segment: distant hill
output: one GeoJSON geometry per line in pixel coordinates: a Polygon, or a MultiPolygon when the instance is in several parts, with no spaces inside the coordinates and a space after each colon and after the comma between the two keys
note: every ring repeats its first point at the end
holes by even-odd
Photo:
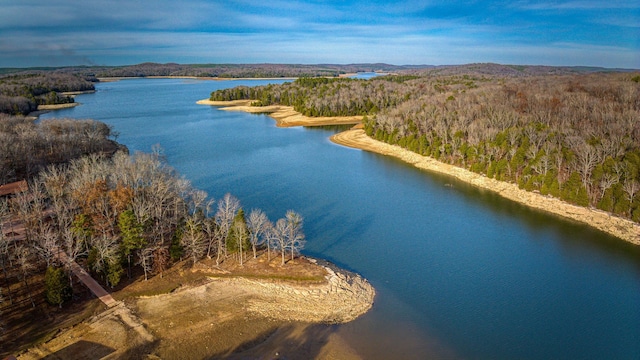
{"type": "Polygon", "coordinates": [[[460,65],[395,65],[383,63],[323,64],[191,64],[168,63],[164,64],[148,62],[134,65],[122,66],[78,66],[55,68],[0,68],[0,77],[4,74],[12,74],[24,72],[39,73],[48,71],[67,72],[86,77],[137,77],[160,76],[183,76],[233,78],[277,78],[300,77],[335,77],[346,74],[361,72],[379,72],[424,75],[456,75],[460,74],[502,76],[508,77],[575,74],[601,72],[626,72],[638,70],[577,66],[506,65],[491,63],[479,63],[460,65]]]}
{"type": "Polygon", "coordinates": [[[594,73],[613,72],[625,72],[638,71],[631,69],[618,69],[597,67],[575,66],[553,66],[531,65],[507,65],[492,63],[475,63],[473,64],[436,66],[429,68],[415,69],[412,73],[423,75],[485,75],[510,77],[529,76],[556,75],[564,75],[594,73]]]}

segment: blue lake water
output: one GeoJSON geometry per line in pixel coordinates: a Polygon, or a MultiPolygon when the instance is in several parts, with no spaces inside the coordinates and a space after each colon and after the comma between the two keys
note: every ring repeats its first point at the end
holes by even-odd
{"type": "Polygon", "coordinates": [[[341,128],[277,128],[269,116],[224,111],[195,103],[217,88],[268,83],[260,80],[210,81],[175,79],[138,79],[96,84],[97,93],[77,96],[81,106],[43,114],[41,118],[61,117],[90,118],[107,122],[120,134],[117,140],[133,151],[150,151],[152,146],[160,143],[170,164],[216,200],[229,191],[240,199],[245,209],[262,208],[274,222],[292,208],[305,216],[306,254],[327,259],[367,277],[378,291],[373,310],[354,322],[333,328],[366,359],[416,358],[529,359],[640,359],[640,249],[585,226],[522,206],[445,176],[425,172],[390,158],[332,144],[327,138],[341,128]]]}

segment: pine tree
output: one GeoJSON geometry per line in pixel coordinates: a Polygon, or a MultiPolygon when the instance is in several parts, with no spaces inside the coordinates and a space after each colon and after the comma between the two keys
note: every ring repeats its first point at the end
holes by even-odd
{"type": "Polygon", "coordinates": [[[48,303],[61,307],[64,302],[70,299],[72,295],[70,286],[63,268],[57,268],[52,266],[48,266],[46,271],[45,278],[46,289],[45,292],[46,298],[48,303]]]}

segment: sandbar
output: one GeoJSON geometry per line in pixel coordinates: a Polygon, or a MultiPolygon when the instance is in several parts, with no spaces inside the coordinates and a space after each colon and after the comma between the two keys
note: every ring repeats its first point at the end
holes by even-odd
{"type": "Polygon", "coordinates": [[[74,107],[80,105],[80,103],[74,102],[72,103],[57,104],[45,105],[38,105],[37,109],[38,111],[47,110],[56,110],[61,109],[74,107]]]}

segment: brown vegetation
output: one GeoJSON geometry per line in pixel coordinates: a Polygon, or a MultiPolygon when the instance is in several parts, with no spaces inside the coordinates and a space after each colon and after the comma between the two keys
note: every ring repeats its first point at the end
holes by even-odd
{"type": "MultiPolygon", "coordinates": [[[[364,123],[367,134],[374,138],[501,181],[511,182],[526,190],[553,196],[580,206],[597,208],[634,221],[640,222],[640,121],[640,75],[632,73],[601,73],[564,76],[539,76],[509,77],[457,75],[453,76],[388,76],[365,80],[343,79],[299,79],[291,83],[250,88],[240,87],[212,92],[211,100],[254,99],[253,106],[280,104],[293,106],[295,110],[310,116],[336,116],[365,115],[364,123]]],[[[480,71],[488,66],[478,66],[480,71]]],[[[520,69],[510,69],[522,73],[520,69]]]]}
{"type": "Polygon", "coordinates": [[[122,147],[110,138],[115,135],[110,127],[103,123],[91,120],[53,119],[38,122],[32,118],[0,114],[0,184],[11,182],[35,176],[50,164],[61,164],[91,153],[113,154],[117,149],[122,147]]]}
{"type": "MultiPolygon", "coordinates": [[[[236,263],[243,270],[241,275],[261,280],[326,282],[316,269],[305,276],[290,272],[297,262],[297,257],[305,242],[301,216],[290,210],[274,224],[258,209],[252,209],[246,217],[238,199],[228,193],[216,204],[205,193],[194,188],[162,161],[159,152],[151,154],[137,154],[132,157],[120,152],[110,157],[93,155],[74,160],[62,166],[51,166],[29,182],[29,191],[15,193],[12,197],[0,200],[0,262],[5,270],[0,285],[0,294],[9,295],[9,301],[0,311],[15,314],[17,304],[30,304],[34,309],[40,308],[44,289],[49,303],[61,307],[68,298],[71,274],[66,281],[64,275],[77,262],[110,288],[117,288],[123,278],[131,278],[138,272],[146,280],[154,276],[163,279],[171,264],[185,259],[198,269],[202,262],[219,266],[236,263]],[[262,263],[264,258],[269,266],[261,271],[251,271],[250,261],[262,263]],[[47,279],[44,287],[41,279],[34,284],[34,276],[41,276],[46,268],[47,279]],[[55,256],[59,250],[65,251],[66,257],[55,256]],[[15,305],[14,300],[23,299],[15,305]]],[[[16,322],[0,333],[0,339],[10,336],[21,326],[29,324],[29,318],[21,319],[16,316],[16,322]]],[[[373,294],[363,308],[346,309],[360,314],[370,307],[373,294]]],[[[18,349],[25,344],[18,342],[13,349],[18,349]]],[[[333,293],[318,291],[317,295],[333,293]]],[[[321,321],[309,317],[306,321],[321,321]]],[[[322,295],[319,300],[332,298],[322,295]]],[[[278,314],[275,308],[271,314],[278,314]]]]}

